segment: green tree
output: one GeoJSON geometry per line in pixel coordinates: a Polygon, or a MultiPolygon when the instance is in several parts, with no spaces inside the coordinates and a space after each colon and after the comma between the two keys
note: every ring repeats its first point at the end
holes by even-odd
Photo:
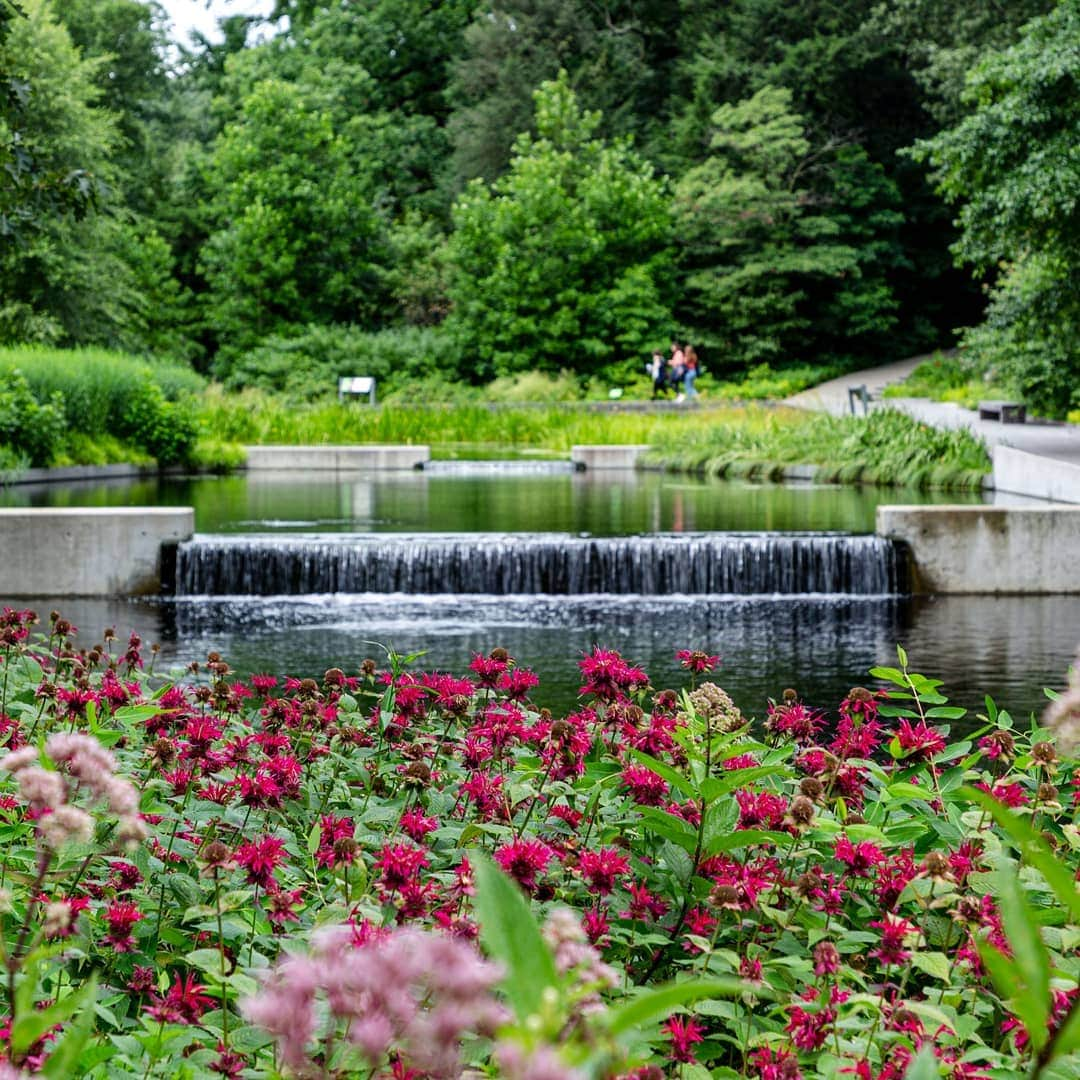
{"type": "Polygon", "coordinates": [[[970,75],[962,100],[972,110],[960,123],[918,146],[916,155],[932,164],[934,180],[946,198],[959,204],[960,237],[953,249],[958,260],[980,273],[1000,270],[985,322],[965,335],[963,342],[1001,377],[1015,381],[1033,406],[1058,414],[1080,403],[1080,296],[1075,288],[1080,272],[1080,48],[1080,0],[1062,0],[1053,12],[1028,22],[1017,44],[988,54],[970,75]]]}
{"type": "Polygon", "coordinates": [[[659,143],[667,137],[663,125],[673,60],[678,9],[666,0],[614,0],[601,4],[580,0],[503,0],[479,8],[466,32],[461,53],[455,58],[448,94],[455,107],[449,126],[454,145],[452,167],[453,183],[458,189],[471,178],[495,179],[508,167],[517,133],[535,133],[532,95],[542,81],[552,79],[563,69],[584,107],[601,112],[603,136],[634,135],[637,145],[659,143]]]}
{"type": "Polygon", "coordinates": [[[381,290],[379,264],[380,222],[373,209],[367,179],[354,170],[348,141],[335,131],[330,115],[306,94],[302,86],[264,80],[243,101],[240,116],[226,126],[215,147],[209,175],[217,227],[203,249],[202,261],[209,288],[204,304],[208,325],[227,348],[221,363],[226,369],[231,350],[248,348],[266,336],[286,332],[290,326],[326,322],[369,324],[379,309],[381,290]]]}
{"type": "Polygon", "coordinates": [[[767,86],[746,101],[723,106],[714,113],[710,157],[681,178],[674,193],[681,266],[686,274],[685,320],[716,366],[744,367],[764,362],[849,359],[880,339],[893,325],[895,304],[887,280],[887,270],[898,261],[894,240],[889,239],[899,223],[894,189],[858,147],[827,145],[814,149],[807,137],[804,119],[792,109],[791,91],[767,86]]]}
{"type": "Polygon", "coordinates": [[[581,110],[564,72],[557,80],[544,83],[535,94],[537,136],[520,135],[509,171],[491,187],[475,180],[456,202],[450,247],[452,310],[448,325],[475,361],[474,372],[484,375],[567,368],[586,376],[620,361],[637,366],[645,351],[671,330],[666,291],[669,264],[670,216],[665,186],[625,139],[609,143],[596,137],[600,115],[581,110]]]}

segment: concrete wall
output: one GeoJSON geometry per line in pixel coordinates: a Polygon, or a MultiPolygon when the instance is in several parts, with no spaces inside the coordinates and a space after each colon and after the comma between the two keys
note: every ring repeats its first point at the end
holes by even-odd
{"type": "Polygon", "coordinates": [[[579,468],[588,470],[605,469],[632,469],[636,467],[639,457],[651,447],[647,445],[629,445],[574,445],[571,449],[571,461],[579,468]]]}
{"type": "Polygon", "coordinates": [[[879,506],[877,510],[877,534],[906,542],[913,558],[913,591],[921,593],[945,593],[1080,594],[1080,506],[1043,507],[947,506],[879,506]]]}
{"type": "Polygon", "coordinates": [[[1080,464],[1036,454],[1002,445],[993,447],[993,485],[995,490],[1068,503],[1080,504],[1080,464]]]}
{"type": "Polygon", "coordinates": [[[429,446],[387,445],[267,446],[246,446],[248,470],[301,470],[316,469],[342,471],[395,470],[421,468],[430,458],[429,446]]]}
{"type": "Polygon", "coordinates": [[[155,593],[160,592],[163,566],[162,546],[189,538],[194,530],[194,509],[182,508],[63,508],[0,509],[0,602],[27,596],[60,595],[98,597],[155,593]]]}

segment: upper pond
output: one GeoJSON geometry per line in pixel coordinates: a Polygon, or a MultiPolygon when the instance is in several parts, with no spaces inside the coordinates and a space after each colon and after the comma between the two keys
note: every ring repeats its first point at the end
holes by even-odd
{"type": "Polygon", "coordinates": [[[322,472],[251,473],[226,476],[90,482],[67,485],[23,485],[0,489],[0,506],[94,506],[193,505],[198,533],[333,532],[386,533],[559,532],[604,537],[658,532],[759,531],[823,531],[872,532],[877,504],[981,502],[981,495],[918,492],[912,490],[813,484],[781,484],[707,480],[659,474],[615,471],[575,473],[561,463],[515,463],[516,467],[433,463],[432,471],[357,475],[322,472]]]}

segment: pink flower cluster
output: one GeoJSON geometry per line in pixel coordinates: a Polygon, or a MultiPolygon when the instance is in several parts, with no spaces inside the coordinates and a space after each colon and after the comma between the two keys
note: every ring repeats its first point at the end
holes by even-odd
{"type": "Polygon", "coordinates": [[[243,1003],[244,1016],[276,1037],[284,1064],[300,1072],[314,1067],[310,1046],[319,1026],[318,997],[325,997],[332,1023],[373,1069],[385,1063],[393,1047],[401,1061],[434,1077],[452,1077],[460,1073],[460,1041],[466,1033],[492,1035],[508,1016],[491,992],[501,976],[500,968],[484,960],[464,941],[439,933],[406,928],[380,933],[366,924],[327,927],[314,933],[309,956],[292,955],[278,964],[260,992],[243,1003]]]}
{"type": "Polygon", "coordinates": [[[84,792],[88,795],[87,804],[93,807],[101,803],[118,819],[116,839],[117,846],[128,847],[146,838],[146,830],[138,814],[139,797],[131,782],[116,773],[116,758],[92,736],[73,733],[55,733],[45,742],[44,755],[59,767],[51,771],[41,764],[42,755],[34,746],[8,752],[0,762],[0,767],[15,776],[21,797],[28,803],[30,813],[38,822],[39,835],[47,848],[55,850],[68,841],[89,842],[94,833],[94,818],[73,802],[77,795],[84,792]]]}

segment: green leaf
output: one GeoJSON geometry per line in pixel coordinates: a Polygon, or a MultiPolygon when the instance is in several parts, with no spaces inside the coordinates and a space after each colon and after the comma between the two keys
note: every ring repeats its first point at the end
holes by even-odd
{"type": "Polygon", "coordinates": [[[491,957],[503,965],[506,971],[502,986],[520,1023],[539,1012],[544,991],[557,985],[553,958],[542,937],[532,910],[518,887],[484,853],[470,850],[469,858],[474,867],[476,886],[475,908],[480,928],[480,940],[491,957]]]}
{"type": "Polygon", "coordinates": [[[668,1015],[677,1006],[698,999],[737,996],[745,991],[752,991],[757,997],[770,996],[769,988],[749,984],[738,978],[724,978],[699,979],[669,984],[641,993],[622,1005],[612,1008],[607,1015],[607,1026],[610,1033],[616,1035],[642,1027],[659,1017],[668,1015]]]}
{"type": "Polygon", "coordinates": [[[98,976],[95,971],[81,988],[68,997],[74,1000],[71,1011],[75,1014],[75,1019],[65,1030],[60,1040],[56,1042],[40,1070],[42,1075],[52,1080],[63,1080],[75,1074],[86,1044],[95,1027],[95,1010],[89,1006],[96,996],[98,976]]]}
{"type": "Polygon", "coordinates": [[[93,1025],[94,1010],[88,1006],[96,994],[97,978],[95,974],[77,990],[65,996],[45,1009],[35,1009],[19,1017],[11,1033],[11,1047],[14,1054],[18,1055],[23,1053],[54,1026],[66,1022],[76,1011],[86,1006],[85,1010],[90,1016],[90,1025],[93,1025]]]}
{"type": "Polygon", "coordinates": [[[906,670],[908,663],[908,659],[905,649],[900,645],[898,643],[896,648],[898,659],[902,668],[906,670]]]}
{"type": "Polygon", "coordinates": [[[1080,893],[1070,870],[1056,857],[1043,836],[1034,830],[1027,820],[1015,814],[986,792],[970,787],[959,789],[958,795],[976,804],[993,817],[995,821],[1009,836],[1020,850],[1022,858],[1041,873],[1058,900],[1069,913],[1070,921],[1080,923],[1080,893]]]}
{"type": "Polygon", "coordinates": [[[753,845],[765,845],[772,847],[792,842],[786,833],[760,830],[746,829],[732,832],[715,837],[707,846],[704,853],[707,857],[722,852],[726,852],[753,845]]]}
{"type": "Polygon", "coordinates": [[[939,1080],[941,1074],[939,1064],[930,1047],[925,1047],[910,1063],[904,1075],[905,1080],[939,1080]]]}
{"type": "Polygon", "coordinates": [[[643,807],[641,811],[641,823],[643,828],[681,847],[692,854],[697,844],[697,834],[683,819],[654,807],[643,807]]]}
{"type": "Polygon", "coordinates": [[[1023,985],[1015,988],[1014,995],[1024,997],[1026,1007],[1033,1019],[1028,1034],[1038,1047],[1045,1039],[1051,1004],[1050,960],[1037,923],[1014,868],[1005,866],[998,875],[999,903],[1004,929],[1012,950],[1014,967],[1021,975],[1023,985]],[[1041,1037],[1037,1038],[1036,1027],[1041,1037]]]}
{"type": "Polygon", "coordinates": [[[898,686],[907,686],[907,682],[904,675],[900,670],[890,667],[875,667],[870,669],[869,674],[875,678],[893,683],[898,686]]]}
{"type": "Polygon", "coordinates": [[[912,966],[943,982],[948,982],[950,977],[950,962],[947,956],[941,952],[917,952],[912,955],[912,966]]]}
{"type": "Polygon", "coordinates": [[[926,710],[925,716],[929,719],[960,719],[966,716],[967,710],[961,707],[955,706],[939,706],[926,710]]]}
{"type": "Polygon", "coordinates": [[[931,790],[906,782],[898,782],[887,786],[886,791],[889,796],[896,799],[915,799],[928,802],[936,798],[935,793],[931,790]]]}
{"type": "Polygon", "coordinates": [[[977,942],[980,957],[999,996],[1022,1022],[1037,1049],[1046,1041],[1046,1031],[1039,1028],[1039,1009],[1031,1007],[1031,1003],[1023,993],[1016,993],[1022,985],[1022,975],[1017,965],[996,948],[984,941],[977,942]]]}

